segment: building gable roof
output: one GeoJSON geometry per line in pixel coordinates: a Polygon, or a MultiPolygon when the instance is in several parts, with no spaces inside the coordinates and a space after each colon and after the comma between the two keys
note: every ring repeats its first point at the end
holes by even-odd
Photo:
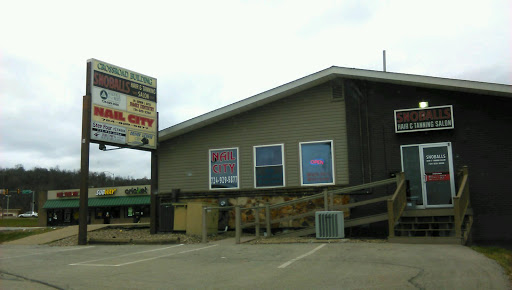
{"type": "Polygon", "coordinates": [[[452,79],[378,71],[347,68],[333,66],[283,85],[237,102],[164,129],[159,132],[159,141],[161,142],[239,114],[275,101],[301,91],[308,89],[336,78],[357,79],[396,84],[440,89],[472,93],[494,95],[499,96],[512,97],[512,86],[507,85],[452,79]]]}

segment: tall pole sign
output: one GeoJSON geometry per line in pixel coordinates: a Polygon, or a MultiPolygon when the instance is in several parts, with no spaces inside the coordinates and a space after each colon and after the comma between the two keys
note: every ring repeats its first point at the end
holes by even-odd
{"type": "MultiPolygon", "coordinates": [[[[90,142],[102,145],[109,145],[152,152],[152,178],[157,167],[155,159],[158,140],[157,87],[157,79],[91,58],[87,63],[87,73],[86,94],[83,98],[83,108],[81,150],[81,179],[80,192],[85,193],[80,195],[79,228],[78,245],[87,245],[88,199],[89,149],[90,142]]],[[[151,182],[156,186],[152,190],[152,195],[156,194],[157,188],[157,180],[151,182]]]]}
{"type": "Polygon", "coordinates": [[[155,150],[157,145],[157,79],[129,70],[94,59],[87,60],[91,64],[90,79],[90,88],[92,100],[91,117],[91,142],[117,146],[145,150],[155,150]],[[147,144],[144,144],[143,139],[147,140],[147,144]]]}

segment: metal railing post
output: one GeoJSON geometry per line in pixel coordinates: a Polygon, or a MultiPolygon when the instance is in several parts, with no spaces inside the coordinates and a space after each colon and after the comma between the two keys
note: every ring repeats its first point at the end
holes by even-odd
{"type": "Polygon", "coordinates": [[[202,243],[207,243],[207,207],[203,207],[202,224],[202,243]]]}
{"type": "Polygon", "coordinates": [[[265,205],[265,213],[266,217],[265,219],[266,223],[266,227],[267,237],[270,237],[271,235],[271,223],[270,204],[267,202],[265,205]]]}
{"type": "Polygon", "coordinates": [[[236,205],[235,208],[235,234],[236,232],[235,240],[236,244],[240,244],[241,234],[242,229],[241,228],[241,210],[239,205],[236,205]]]}

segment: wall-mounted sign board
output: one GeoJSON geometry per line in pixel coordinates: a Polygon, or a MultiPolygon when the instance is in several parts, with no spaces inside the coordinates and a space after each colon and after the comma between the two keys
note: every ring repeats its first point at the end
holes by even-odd
{"type": "Polygon", "coordinates": [[[394,111],[395,129],[396,133],[414,132],[421,131],[453,129],[454,127],[453,108],[451,104],[444,106],[440,106],[424,108],[420,108],[396,110],[394,111]]]}

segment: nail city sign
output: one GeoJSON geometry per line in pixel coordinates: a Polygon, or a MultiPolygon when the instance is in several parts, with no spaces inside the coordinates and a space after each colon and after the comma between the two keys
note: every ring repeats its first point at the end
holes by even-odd
{"type": "Polygon", "coordinates": [[[97,141],[132,146],[140,145],[144,137],[150,142],[142,147],[148,149],[156,149],[157,123],[157,79],[94,59],[89,59],[90,69],[90,91],[92,99],[91,118],[91,141],[97,141]]]}

